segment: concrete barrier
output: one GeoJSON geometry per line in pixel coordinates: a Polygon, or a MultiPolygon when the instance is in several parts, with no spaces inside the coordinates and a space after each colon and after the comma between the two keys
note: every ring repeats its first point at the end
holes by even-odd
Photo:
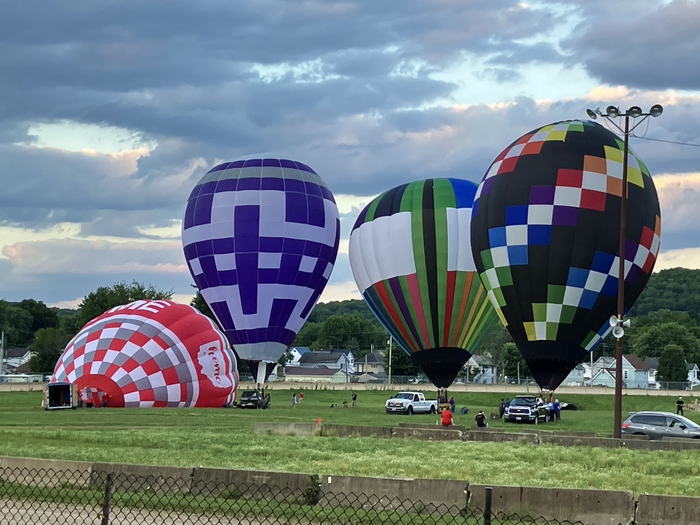
{"type": "Polygon", "coordinates": [[[545,444],[552,444],[569,447],[576,446],[598,447],[609,448],[620,448],[621,444],[621,440],[612,438],[599,438],[587,437],[565,436],[551,435],[553,436],[546,436],[542,435],[540,438],[540,443],[545,444]]]}
{"type": "Polygon", "coordinates": [[[89,487],[91,480],[92,463],[88,462],[12,457],[0,456],[0,468],[2,472],[2,478],[11,481],[38,486],[52,486],[67,484],[83,487],[89,487]]]}
{"type": "Polygon", "coordinates": [[[296,495],[300,495],[309,485],[311,474],[306,474],[224,469],[198,467],[193,471],[191,494],[196,495],[218,495],[226,491],[233,491],[238,494],[259,497],[268,496],[274,498],[285,498],[296,495]]]}
{"type": "Polygon", "coordinates": [[[635,523],[639,525],[696,525],[700,520],[700,498],[663,496],[643,494],[639,496],[635,523]]]}
{"type": "Polygon", "coordinates": [[[258,435],[270,433],[271,434],[287,435],[306,436],[312,436],[316,430],[320,430],[319,426],[313,423],[281,423],[255,422],[254,433],[258,435]]]}
{"type": "Polygon", "coordinates": [[[462,440],[463,436],[462,432],[458,430],[444,429],[440,427],[426,428],[425,429],[396,427],[393,431],[393,437],[402,438],[413,438],[421,440],[436,441],[443,441],[462,440]]]}
{"type": "Polygon", "coordinates": [[[388,438],[392,437],[392,429],[389,427],[374,427],[354,425],[345,425],[323,424],[321,430],[321,436],[342,437],[369,437],[388,438]]]}
{"type": "Polygon", "coordinates": [[[470,427],[470,431],[474,431],[493,432],[504,432],[507,430],[503,428],[479,427],[475,425],[474,425],[470,427]]]}
{"type": "Polygon", "coordinates": [[[471,431],[464,436],[464,440],[483,442],[521,442],[531,444],[539,444],[539,436],[535,433],[520,433],[498,432],[471,431]]]}
{"type": "MultiPolygon", "coordinates": [[[[422,428],[429,429],[442,428],[441,424],[432,423],[434,424],[428,424],[410,423],[400,422],[398,425],[399,428],[413,428],[424,429],[422,428]]],[[[453,425],[448,428],[451,430],[458,430],[464,432],[466,431],[466,427],[458,425],[453,425]]]]}
{"type": "Polygon", "coordinates": [[[190,468],[159,466],[104,463],[95,463],[92,467],[91,481],[93,486],[105,486],[107,475],[113,473],[113,490],[138,491],[149,490],[160,493],[190,492],[194,469],[190,468]]]}
{"type": "Polygon", "coordinates": [[[398,479],[342,476],[322,476],[322,505],[352,506],[361,508],[384,509],[401,509],[409,511],[418,511],[416,504],[420,503],[427,512],[438,511],[456,516],[465,505],[469,482],[456,480],[409,479],[398,479]]]}
{"type": "MultiPolygon", "coordinates": [[[[586,525],[625,525],[633,523],[635,508],[634,494],[630,491],[619,491],[524,487],[493,486],[492,501],[492,509],[493,513],[511,515],[516,514],[521,518],[528,515],[533,518],[542,517],[546,519],[563,521],[568,520],[572,522],[579,521],[586,525]]],[[[469,506],[484,509],[484,490],[486,485],[469,484],[469,506]]]]}

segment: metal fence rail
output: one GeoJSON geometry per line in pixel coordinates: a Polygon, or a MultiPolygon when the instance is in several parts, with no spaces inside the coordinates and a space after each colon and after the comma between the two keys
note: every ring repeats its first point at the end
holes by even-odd
{"type": "Polygon", "coordinates": [[[27,524],[126,525],[147,523],[158,524],[278,524],[282,525],[305,524],[476,525],[523,525],[527,524],[582,525],[581,522],[557,521],[527,516],[491,514],[490,488],[486,489],[484,509],[468,506],[466,501],[462,504],[448,505],[363,494],[324,494],[317,476],[310,476],[306,487],[297,489],[276,486],[231,484],[173,477],[149,476],[144,477],[108,472],[0,468],[0,524],[23,525],[27,524]]]}

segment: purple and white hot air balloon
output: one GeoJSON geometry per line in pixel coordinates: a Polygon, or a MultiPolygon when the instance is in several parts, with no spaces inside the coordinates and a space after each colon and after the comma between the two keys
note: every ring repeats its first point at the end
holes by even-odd
{"type": "Polygon", "coordinates": [[[208,172],[193,189],[188,200],[183,223],[182,242],[188,266],[197,286],[221,325],[239,357],[247,362],[257,383],[264,383],[278,361],[303,325],[328,282],[338,251],[340,231],[339,213],[332,194],[320,176],[307,165],[287,159],[257,158],[220,164],[208,172]]]}

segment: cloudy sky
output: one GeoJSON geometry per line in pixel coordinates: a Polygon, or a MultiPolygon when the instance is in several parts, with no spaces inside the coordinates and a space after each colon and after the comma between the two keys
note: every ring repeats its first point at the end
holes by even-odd
{"type": "Polygon", "coordinates": [[[663,233],[658,269],[680,266],[700,269],[700,148],[673,143],[700,143],[700,3],[683,0],[588,0],[526,3],[507,0],[197,0],[65,0],[5,3],[0,21],[0,298],[13,301],[31,297],[51,305],[72,307],[96,287],[133,279],[174,291],[176,299],[187,301],[194,295],[180,243],[181,218],[189,191],[207,170],[224,160],[265,152],[307,162],[326,180],[340,205],[344,243],[324,301],[359,297],[348,265],[347,238],[357,212],[376,194],[404,182],[431,177],[464,177],[478,182],[491,161],[507,144],[531,129],[560,119],[585,118],[585,108],[664,104],[664,115],[642,126],[631,144],[653,173],[662,203],[663,233]]]}

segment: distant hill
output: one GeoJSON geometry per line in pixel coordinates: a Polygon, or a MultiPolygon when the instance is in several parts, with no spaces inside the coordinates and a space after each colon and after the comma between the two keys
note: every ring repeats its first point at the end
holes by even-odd
{"type": "Polygon", "coordinates": [[[686,312],[700,323],[700,270],[696,270],[681,268],[673,268],[652,274],[647,285],[631,310],[630,315],[635,316],[647,315],[652,312],[664,309],[686,312]]]}

